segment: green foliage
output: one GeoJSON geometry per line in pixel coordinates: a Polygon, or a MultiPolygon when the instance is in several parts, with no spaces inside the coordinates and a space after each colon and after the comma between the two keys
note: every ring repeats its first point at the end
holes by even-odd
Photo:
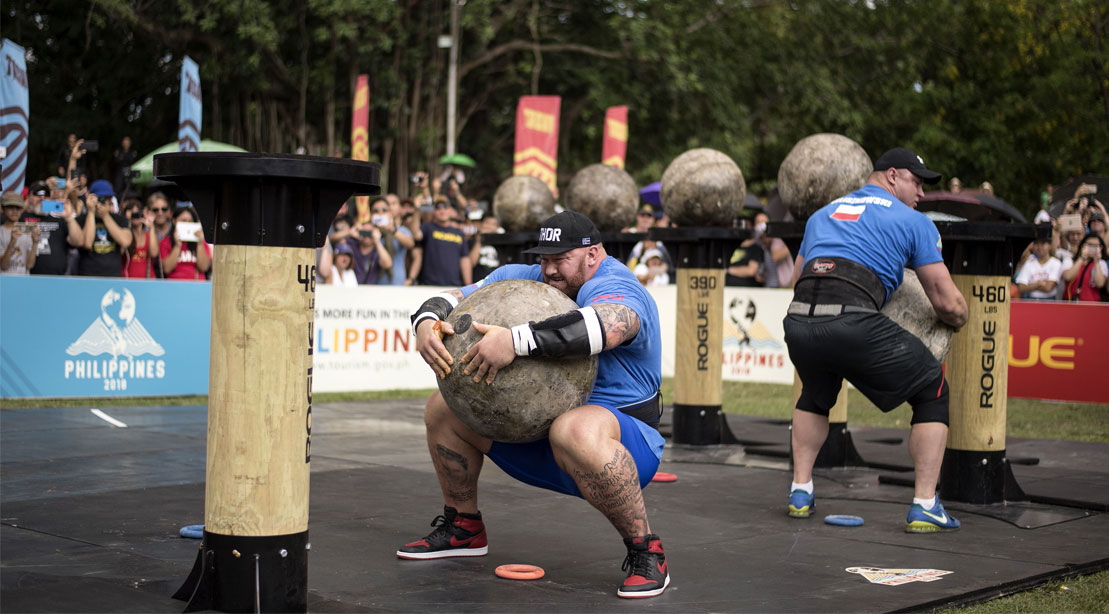
{"type": "Polygon", "coordinates": [[[1025,592],[1019,593],[965,608],[940,610],[941,614],[1011,614],[1036,612],[1077,613],[1103,613],[1109,611],[1109,572],[1103,571],[1095,574],[1048,583],[1025,592]]]}
{"type": "MultiPolygon", "coordinates": [[[[815,132],[838,132],[858,141],[874,157],[895,144],[916,148],[935,168],[972,186],[989,180],[999,195],[1030,215],[1043,185],[1109,167],[1109,5],[1095,0],[872,0],[868,1],[606,0],[553,4],[536,0],[469,0],[461,9],[458,148],[480,161],[467,190],[485,199],[511,171],[516,100],[524,94],[555,94],[562,97],[558,179],[564,186],[576,170],[599,160],[605,107],[628,104],[630,129],[626,169],[642,184],[658,179],[670,160],[690,147],[717,147],[738,161],[751,188],[763,194],[776,183],[778,166],[798,140],[815,132]]],[[[371,83],[370,156],[385,161],[392,186],[411,169],[432,167],[445,148],[447,50],[437,47],[437,36],[448,33],[450,0],[403,2],[384,0],[227,0],[156,2],[101,0],[85,4],[15,0],[3,4],[4,35],[28,48],[31,101],[31,177],[51,173],[57,148],[70,130],[106,143],[93,168],[105,175],[112,145],[129,133],[143,152],[176,138],[178,70],[186,53],[200,64],[205,104],[203,134],[256,151],[348,152],[353,77],[367,72],[371,83]]]]}

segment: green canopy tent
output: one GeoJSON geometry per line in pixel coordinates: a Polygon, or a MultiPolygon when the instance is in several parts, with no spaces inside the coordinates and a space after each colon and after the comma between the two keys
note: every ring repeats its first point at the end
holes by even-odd
{"type": "Polygon", "coordinates": [[[438,163],[446,165],[462,166],[472,168],[476,167],[476,163],[471,157],[465,154],[458,153],[454,154],[441,156],[438,163]]]}
{"type": "MultiPolygon", "coordinates": [[[[178,152],[178,146],[177,140],[156,149],[131,165],[131,182],[135,185],[146,185],[155,180],[152,173],[153,165],[153,159],[156,154],[178,152]]],[[[199,152],[245,152],[245,149],[230,144],[202,138],[199,145],[199,152]]]]}

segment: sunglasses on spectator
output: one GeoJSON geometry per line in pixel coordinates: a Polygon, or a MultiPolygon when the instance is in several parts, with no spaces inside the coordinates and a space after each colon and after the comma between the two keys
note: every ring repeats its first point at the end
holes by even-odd
{"type": "Polygon", "coordinates": [[[152,206],[151,211],[156,213],[161,212],[165,212],[169,211],[169,207],[153,207],[152,206]]]}
{"type": "Polygon", "coordinates": [[[653,214],[649,212],[639,212],[637,217],[653,217],[653,214]]]}
{"type": "Polygon", "coordinates": [[[436,203],[434,208],[439,209],[449,208],[452,206],[448,203],[436,203]]]}

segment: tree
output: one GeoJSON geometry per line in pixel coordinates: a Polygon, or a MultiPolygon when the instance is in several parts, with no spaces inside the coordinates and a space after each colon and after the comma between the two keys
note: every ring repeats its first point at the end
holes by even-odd
{"type": "MultiPolygon", "coordinates": [[[[468,0],[462,8],[457,143],[481,163],[465,189],[484,199],[511,173],[516,100],[524,94],[555,94],[562,97],[558,181],[564,186],[576,170],[599,160],[605,107],[628,104],[630,129],[627,168],[641,185],[658,179],[670,160],[691,147],[715,147],[737,160],[752,190],[762,195],[775,185],[778,167],[797,140],[817,132],[839,132],[859,142],[874,157],[896,144],[913,148],[947,176],[957,175],[969,186],[988,179],[1001,197],[1030,213],[1042,185],[1109,165],[1109,53],[1106,42],[1107,5],[1103,2],[1032,0],[850,0],[730,0],[541,2],[537,0],[468,0]]],[[[75,12],[68,3],[16,0],[5,4],[5,35],[27,48],[31,98],[29,174],[45,177],[67,132],[102,140],[107,151],[126,133],[145,151],[176,139],[178,80],[182,55],[199,62],[204,91],[204,134],[257,151],[349,155],[350,107],[355,78],[362,72],[371,76],[370,156],[382,164],[386,189],[404,192],[410,170],[433,169],[445,143],[446,52],[435,43],[447,30],[450,0],[211,0],[205,3],[98,0],[75,12]]],[[[106,153],[93,160],[95,171],[107,174],[106,153]]]]}

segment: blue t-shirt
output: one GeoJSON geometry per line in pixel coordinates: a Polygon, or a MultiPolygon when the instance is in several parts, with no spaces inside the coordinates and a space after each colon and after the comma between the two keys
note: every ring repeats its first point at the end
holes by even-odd
{"type": "Polygon", "coordinates": [[[942,261],[942,242],[934,223],[922,213],[911,208],[882,188],[868,183],[857,191],[836,199],[813,214],[808,220],[799,253],[803,260],[819,257],[843,257],[863,265],[878,275],[886,291],[887,299],[902,284],[904,267],[915,268],[942,261]]]}
{"type": "MultiPolygon", "coordinates": [[[[602,351],[598,356],[598,375],[588,402],[615,409],[647,400],[658,391],[661,383],[661,343],[660,320],[654,300],[626,265],[612,257],[607,257],[590,280],[578,291],[577,302],[580,308],[600,303],[612,303],[626,305],[636,313],[640,321],[640,330],[634,339],[624,345],[602,351]]],[[[540,265],[526,265],[510,264],[499,267],[481,281],[462,288],[463,295],[467,296],[486,284],[509,279],[525,279],[542,282],[543,278],[540,265]]]]}
{"type": "Polygon", "coordinates": [[[396,229],[392,240],[394,245],[393,260],[393,266],[391,271],[391,275],[384,275],[380,276],[377,283],[380,285],[405,285],[407,274],[406,264],[407,248],[402,245],[395,237],[395,235],[404,234],[410,237],[412,236],[411,232],[407,227],[401,226],[396,229]]]}

